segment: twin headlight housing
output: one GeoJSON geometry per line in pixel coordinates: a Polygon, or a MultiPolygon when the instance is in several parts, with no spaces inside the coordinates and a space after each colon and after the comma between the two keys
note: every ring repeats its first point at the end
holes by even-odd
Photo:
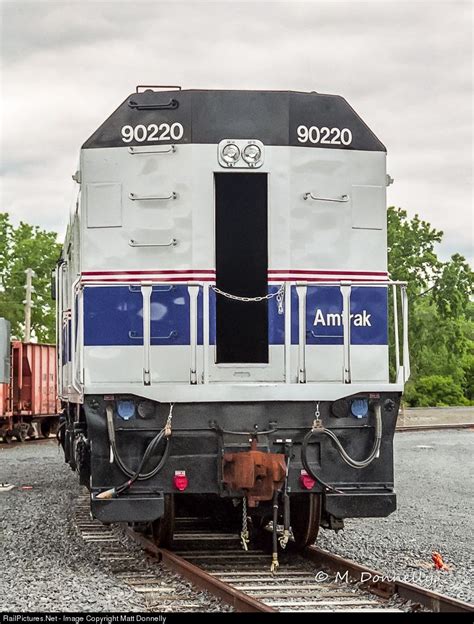
{"type": "Polygon", "coordinates": [[[263,164],[264,156],[264,147],[262,142],[254,139],[242,140],[225,139],[218,144],[218,157],[220,165],[225,167],[246,168],[258,168],[263,164]]]}

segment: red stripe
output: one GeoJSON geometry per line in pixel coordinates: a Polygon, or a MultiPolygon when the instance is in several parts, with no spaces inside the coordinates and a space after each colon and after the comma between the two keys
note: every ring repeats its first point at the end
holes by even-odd
{"type": "MultiPolygon", "coordinates": [[[[163,282],[188,282],[192,281],[197,282],[207,281],[211,282],[216,281],[211,277],[207,277],[190,279],[185,277],[164,277],[162,278],[159,277],[155,278],[150,278],[148,281],[163,282]]],[[[127,279],[117,278],[108,277],[103,279],[99,278],[86,279],[84,281],[89,283],[94,282],[140,282],[147,281],[141,278],[125,278],[127,279]]]]}
{"type": "MultiPolygon", "coordinates": [[[[154,271],[148,270],[138,271],[83,271],[82,276],[97,276],[136,275],[141,275],[164,276],[169,275],[178,277],[186,275],[215,275],[215,270],[191,270],[172,270],[154,271]]],[[[350,276],[354,275],[359,276],[385,277],[389,274],[385,272],[353,271],[306,270],[267,270],[270,277],[281,276],[309,276],[319,276],[326,275],[330,277],[339,276],[350,276]]]]}
{"type": "Polygon", "coordinates": [[[380,276],[386,276],[388,272],[379,272],[357,271],[343,271],[321,270],[269,270],[268,273],[275,274],[293,274],[312,275],[310,274],[319,275],[357,275],[380,276]]]}
{"type": "MultiPolygon", "coordinates": [[[[336,282],[341,281],[334,277],[332,278],[329,276],[325,278],[323,277],[318,278],[316,277],[306,277],[300,281],[309,282],[336,282]]],[[[372,278],[364,278],[352,278],[346,281],[357,282],[372,282],[376,283],[380,281],[380,279],[372,278]]],[[[269,281],[297,281],[296,278],[287,279],[283,278],[279,280],[272,277],[269,281]]]]}
{"type": "Polygon", "coordinates": [[[163,270],[161,271],[157,270],[125,271],[84,271],[82,275],[126,275],[159,274],[172,274],[170,275],[179,274],[214,274],[216,270],[196,270],[163,270]]]}

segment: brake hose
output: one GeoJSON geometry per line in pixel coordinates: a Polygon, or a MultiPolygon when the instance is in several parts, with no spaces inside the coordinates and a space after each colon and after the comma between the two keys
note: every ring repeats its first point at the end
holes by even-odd
{"type": "Polygon", "coordinates": [[[378,457],[380,450],[382,435],[382,422],[381,407],[378,402],[375,406],[375,432],[374,443],[371,451],[367,458],[363,460],[356,460],[349,456],[349,455],[343,447],[338,438],[332,431],[323,427],[313,427],[304,438],[303,445],[305,451],[304,455],[306,460],[306,447],[313,434],[318,433],[327,435],[334,443],[343,460],[353,468],[360,469],[364,468],[371,464],[374,459],[378,457]]]}
{"type": "Polygon", "coordinates": [[[303,441],[301,455],[303,467],[310,476],[322,485],[323,489],[327,491],[339,491],[324,482],[311,470],[307,457],[307,447],[311,437],[316,433],[326,434],[334,443],[343,460],[350,466],[357,469],[361,469],[366,467],[371,464],[373,460],[379,456],[382,437],[382,422],[381,407],[378,402],[375,406],[375,432],[374,443],[371,451],[367,458],[363,460],[356,460],[349,456],[337,437],[332,431],[321,426],[313,426],[311,430],[307,433],[303,441]]]}
{"type": "Polygon", "coordinates": [[[164,466],[169,456],[170,449],[169,438],[171,434],[171,423],[173,408],[173,404],[170,404],[170,410],[165,427],[159,431],[149,443],[136,470],[131,470],[124,462],[119,455],[116,444],[115,431],[113,420],[113,408],[110,404],[106,408],[107,427],[111,452],[111,462],[115,462],[120,469],[129,479],[121,485],[100,493],[95,498],[110,498],[119,494],[130,487],[137,480],[147,480],[155,476],[164,466]],[[165,448],[159,462],[154,469],[147,473],[142,473],[141,471],[156,449],[164,437],[165,439],[165,448]]]}

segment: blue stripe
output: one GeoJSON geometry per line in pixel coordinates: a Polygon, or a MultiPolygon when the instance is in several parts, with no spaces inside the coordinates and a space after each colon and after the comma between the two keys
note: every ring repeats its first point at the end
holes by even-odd
{"type": "MultiPolygon", "coordinates": [[[[118,346],[143,345],[142,297],[139,286],[108,286],[104,287],[85,287],[84,292],[84,345],[89,346],[118,346]]],[[[151,301],[151,345],[190,345],[189,313],[190,301],[187,286],[176,285],[164,286],[153,286],[151,301]]],[[[352,324],[351,329],[351,342],[356,345],[387,344],[387,289],[383,287],[353,287],[351,297],[352,324]]],[[[342,296],[338,287],[318,286],[307,286],[307,344],[342,344],[342,296]]],[[[273,298],[268,302],[269,316],[269,343],[273,345],[284,345],[284,314],[279,314],[277,298],[273,298]]],[[[298,300],[295,287],[292,287],[291,297],[292,319],[291,342],[298,345],[298,300]]],[[[211,289],[209,307],[209,325],[210,343],[215,344],[215,294],[211,289]]],[[[198,344],[203,344],[202,325],[203,320],[202,289],[200,289],[198,300],[198,344]]],[[[269,286],[269,292],[276,292],[279,286],[269,286]]]]}

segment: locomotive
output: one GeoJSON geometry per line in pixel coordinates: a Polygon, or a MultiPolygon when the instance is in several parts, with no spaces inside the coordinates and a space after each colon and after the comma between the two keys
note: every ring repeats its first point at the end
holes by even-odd
{"type": "Polygon", "coordinates": [[[392,181],[386,172],[386,148],[343,97],[309,92],[205,90],[183,90],[179,87],[138,87],[83,144],[74,178],[80,187],[56,273],[59,395],[65,409],[60,434],[66,460],[90,491],[91,514],[105,523],[125,522],[151,532],[159,544],[172,544],[175,516],[203,511],[242,526],[241,539],[245,547],[249,533],[272,528],[274,560],[276,564],[276,532],[283,547],[291,538],[300,548],[315,541],[319,527],[340,529],[346,517],[385,517],[394,511],[393,438],[403,386],[409,375],[408,306],[405,283],[391,281],[387,271],[386,186],[392,181]]]}

